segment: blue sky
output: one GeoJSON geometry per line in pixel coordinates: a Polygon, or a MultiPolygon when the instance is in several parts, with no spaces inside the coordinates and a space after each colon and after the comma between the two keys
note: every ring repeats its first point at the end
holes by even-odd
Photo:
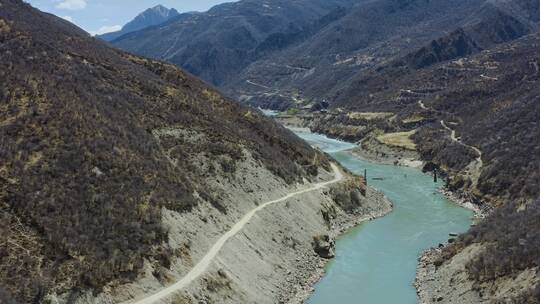
{"type": "Polygon", "coordinates": [[[160,4],[170,8],[176,8],[179,12],[194,11],[205,11],[217,4],[227,2],[232,2],[232,0],[25,0],[29,3],[40,10],[54,14],[70,21],[92,34],[100,34],[107,32],[118,30],[121,26],[128,22],[138,14],[146,9],[154,6],[160,4]]]}

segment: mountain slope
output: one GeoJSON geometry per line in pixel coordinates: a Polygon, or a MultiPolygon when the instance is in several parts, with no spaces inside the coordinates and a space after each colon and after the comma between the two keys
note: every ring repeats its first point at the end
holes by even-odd
{"type": "MultiPolygon", "coordinates": [[[[111,303],[129,300],[139,293],[165,285],[187,271],[222,231],[262,201],[329,179],[330,161],[290,132],[259,113],[225,98],[205,84],[171,65],[138,57],[110,48],[69,23],[50,15],[41,13],[19,0],[0,0],[0,190],[0,286],[0,296],[4,298],[4,289],[22,303],[40,303],[46,299],[63,303],[82,301],[96,302],[96,295],[111,303]]],[[[310,242],[312,236],[329,230],[320,211],[323,203],[334,208],[335,216],[349,214],[330,197],[317,191],[297,200],[313,202],[308,209],[302,204],[272,209],[278,215],[268,218],[272,223],[252,224],[251,228],[265,227],[267,233],[260,233],[262,244],[268,243],[265,238],[290,238],[289,232],[294,234],[298,246],[287,247],[285,242],[264,251],[271,256],[251,257],[259,250],[252,245],[257,239],[236,238],[236,247],[250,244],[238,257],[225,249],[223,254],[240,258],[249,256],[255,263],[286,264],[297,273],[302,265],[291,264],[299,254],[307,255],[306,262],[314,263],[310,242]],[[286,231],[269,232],[275,227],[288,227],[286,231]],[[284,219],[284,223],[275,223],[275,219],[284,219]]],[[[272,270],[275,280],[261,280],[267,272],[244,272],[234,264],[225,267],[233,279],[234,288],[224,290],[233,302],[247,294],[259,295],[257,300],[274,301],[279,282],[289,275],[285,270],[272,270]],[[248,280],[262,282],[257,286],[246,284],[248,280]]],[[[360,182],[356,181],[342,190],[358,196],[365,210],[372,210],[369,198],[359,192],[360,182]]],[[[196,285],[193,296],[217,297],[221,290],[201,291],[196,285]]],[[[224,274],[211,272],[204,279],[223,279],[224,274]]]]}
{"type": "MultiPolygon", "coordinates": [[[[533,11],[518,8],[527,7],[514,1],[460,1],[451,3],[440,1],[409,1],[406,5],[399,1],[376,1],[369,3],[359,4],[346,16],[338,20],[303,42],[265,59],[255,62],[243,71],[239,78],[225,87],[229,93],[249,103],[269,108],[283,108],[315,104],[324,100],[333,103],[336,94],[349,89],[351,79],[361,77],[372,68],[398,59],[423,47],[428,56],[434,55],[433,48],[444,48],[444,45],[428,46],[432,41],[440,39],[439,43],[452,43],[451,39],[459,39],[458,35],[460,30],[467,34],[465,38],[474,44],[466,47],[463,54],[455,53],[451,57],[467,55],[522,36],[538,29],[533,11]],[[458,36],[452,38],[448,33],[453,33],[458,36]],[[285,67],[300,67],[303,69],[294,69],[285,67]],[[255,87],[252,83],[260,84],[255,87]]],[[[450,54],[443,54],[441,58],[429,58],[430,64],[450,59],[450,54]]],[[[346,94],[343,99],[351,98],[346,94]]]]}
{"type": "Polygon", "coordinates": [[[161,24],[179,15],[178,11],[173,8],[169,9],[161,5],[156,6],[148,9],[143,12],[137,16],[131,21],[124,25],[120,31],[108,33],[98,36],[100,38],[107,41],[111,41],[116,39],[128,33],[134,32],[152,26],[156,25],[161,24]]]}
{"type": "Polygon", "coordinates": [[[392,0],[366,1],[305,1],[291,2],[275,1],[265,2],[253,0],[217,6],[205,14],[123,37],[112,43],[122,48],[143,55],[166,60],[183,67],[192,73],[224,89],[231,95],[254,104],[268,105],[281,103],[285,107],[300,99],[322,99],[330,89],[340,84],[361,68],[368,67],[421,45],[435,38],[445,31],[464,21],[475,9],[479,8],[483,0],[437,1],[414,1],[392,0]],[[263,30],[261,25],[269,21],[272,25],[263,30]]]}
{"type": "Polygon", "coordinates": [[[534,33],[458,59],[456,50],[471,50],[461,45],[475,46],[482,45],[466,38],[465,31],[459,31],[447,36],[462,38],[438,40],[427,48],[371,70],[355,79],[353,87],[326,113],[316,115],[312,124],[319,131],[356,140],[368,138],[370,132],[400,132],[415,131],[413,138],[422,159],[427,163],[426,170],[437,170],[448,175],[448,187],[465,200],[487,210],[495,209],[494,214],[462,236],[449,248],[436,250],[422,261],[418,284],[422,303],[432,303],[434,299],[441,303],[475,303],[486,300],[496,303],[538,303],[538,250],[540,246],[538,235],[538,209],[540,161],[539,157],[540,109],[540,82],[538,64],[540,60],[540,34],[534,33]],[[373,111],[385,113],[390,119],[369,121],[353,118],[373,111]],[[444,52],[434,52],[444,45],[444,52]]]}
{"type": "MultiPolygon", "coordinates": [[[[479,11],[472,15],[470,21],[464,27],[459,27],[448,34],[436,39],[416,50],[375,67],[358,72],[339,87],[333,88],[333,96],[329,98],[334,107],[370,107],[366,95],[373,93],[374,86],[381,87],[397,78],[407,79],[400,74],[415,75],[419,71],[430,66],[475,54],[483,50],[488,50],[500,44],[514,40],[537,30],[537,26],[524,19],[519,15],[513,15],[497,6],[486,4],[479,11]]],[[[392,107],[400,107],[397,103],[392,107]]]]}
{"type": "Polygon", "coordinates": [[[180,19],[162,26],[130,34],[113,41],[116,46],[139,54],[168,61],[184,68],[190,72],[218,86],[227,82],[246,66],[267,52],[264,45],[276,48],[276,41],[288,45],[287,39],[298,39],[292,36],[298,35],[307,30],[312,26],[317,26],[318,21],[340,7],[349,7],[354,1],[348,0],[334,0],[330,1],[314,0],[299,0],[295,1],[275,0],[268,1],[250,0],[244,0],[233,3],[228,3],[216,6],[207,12],[180,19]]]}
{"type": "MultiPolygon", "coordinates": [[[[390,112],[398,115],[398,119],[387,128],[412,128],[404,123],[409,117],[420,117],[412,127],[416,128],[424,126],[429,127],[417,136],[418,147],[426,160],[431,160],[453,172],[459,172],[477,153],[467,149],[459,153],[443,143],[448,137],[439,135],[449,133],[439,122],[443,120],[451,123],[458,136],[467,144],[479,148],[483,153],[484,166],[478,185],[482,195],[488,195],[489,199],[506,200],[535,197],[540,187],[534,180],[537,170],[534,162],[524,162],[523,157],[531,158],[526,155],[537,148],[526,139],[538,130],[534,119],[538,113],[536,99],[539,93],[537,89],[538,32],[484,51],[480,51],[486,44],[472,38],[476,32],[460,29],[444,38],[434,41],[427,46],[402,58],[369,70],[353,79],[336,97],[331,105],[334,121],[324,123],[330,128],[338,121],[344,122],[347,115],[352,112],[390,112]],[[336,108],[344,114],[337,114],[336,108]]],[[[366,134],[360,133],[352,139],[359,140],[366,134]]],[[[463,180],[452,181],[459,185],[463,187],[463,180]]],[[[483,27],[491,31],[497,27],[483,27]]],[[[352,120],[348,120],[352,126],[356,123],[352,120]]]]}
{"type": "Polygon", "coordinates": [[[343,17],[330,24],[299,44],[252,64],[236,79],[226,85],[227,92],[234,96],[249,99],[249,103],[271,107],[275,104],[291,106],[298,102],[304,105],[319,102],[325,99],[331,100],[332,93],[347,82],[349,78],[365,69],[390,60],[417,48],[437,37],[446,31],[454,29],[456,24],[464,22],[483,1],[423,1],[380,0],[359,2],[343,17]],[[249,82],[254,82],[264,85],[256,87],[249,82]]]}
{"type": "Polygon", "coordinates": [[[417,52],[407,63],[420,67],[468,55],[523,36],[538,29],[538,5],[535,0],[480,0],[436,1],[414,0],[335,1],[326,3],[326,8],[318,1],[304,1],[288,3],[248,0],[219,6],[204,14],[172,22],[165,26],[135,33],[112,42],[117,46],[140,54],[169,61],[216,85],[235,98],[252,105],[283,110],[292,107],[302,107],[336,99],[351,99],[347,93],[353,85],[351,81],[364,75],[372,68],[402,59],[408,54],[417,52]],[[264,30],[260,26],[271,19],[273,26],[264,30]],[[415,63],[410,60],[422,60],[415,63]]]}

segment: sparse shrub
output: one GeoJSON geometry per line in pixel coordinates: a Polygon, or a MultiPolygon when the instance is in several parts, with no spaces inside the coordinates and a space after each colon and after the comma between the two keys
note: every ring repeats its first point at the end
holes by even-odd
{"type": "Polygon", "coordinates": [[[509,203],[496,210],[494,214],[460,238],[464,244],[479,243],[487,244],[488,248],[476,259],[467,264],[467,269],[471,277],[478,282],[489,282],[501,277],[517,274],[524,270],[540,266],[540,233],[540,199],[523,207],[516,203],[509,203]]]}

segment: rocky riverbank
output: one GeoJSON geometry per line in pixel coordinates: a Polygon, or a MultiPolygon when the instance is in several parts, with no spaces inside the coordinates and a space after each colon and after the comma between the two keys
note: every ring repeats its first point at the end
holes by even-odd
{"type": "MultiPolygon", "coordinates": [[[[357,142],[358,147],[349,151],[354,155],[360,158],[381,164],[385,164],[420,168],[425,164],[420,159],[419,153],[412,148],[407,148],[402,146],[386,144],[378,139],[379,132],[365,134],[360,141],[357,142]]],[[[286,127],[294,131],[312,131],[314,124],[321,121],[321,117],[305,115],[282,115],[275,118],[286,127]]],[[[321,128],[321,133],[331,138],[336,138],[343,139],[350,142],[352,138],[358,138],[357,135],[354,136],[350,134],[351,128],[347,127],[340,128],[337,126],[333,128],[321,128]]],[[[359,133],[364,135],[364,132],[359,133]]]]}
{"type": "Polygon", "coordinates": [[[477,293],[473,290],[473,282],[468,279],[465,267],[466,263],[482,249],[478,245],[465,250],[460,253],[446,265],[440,269],[438,269],[441,265],[437,266],[441,259],[442,252],[442,248],[433,248],[425,251],[419,259],[415,284],[417,291],[419,304],[440,303],[460,303],[465,304],[482,303],[481,299],[477,293]]]}
{"type": "Polygon", "coordinates": [[[383,164],[395,165],[419,168],[423,166],[423,164],[418,153],[413,150],[387,145],[380,142],[373,136],[368,136],[359,143],[358,148],[351,150],[351,153],[356,156],[367,160],[383,164]]]}
{"type": "Polygon", "coordinates": [[[484,218],[489,215],[493,208],[489,208],[487,204],[480,205],[473,203],[469,196],[457,193],[446,188],[439,188],[439,192],[447,197],[448,199],[462,207],[473,211],[476,218],[484,218]]]}
{"type": "Polygon", "coordinates": [[[429,304],[433,303],[450,304],[504,303],[533,303],[526,300],[515,302],[516,297],[522,296],[540,284],[539,269],[535,268],[526,269],[514,276],[503,276],[491,282],[479,284],[470,278],[466,265],[488,248],[485,244],[473,244],[466,247],[448,261],[443,259],[443,248],[434,248],[425,252],[419,260],[415,285],[417,291],[419,304],[429,304]]]}
{"type": "MultiPolygon", "coordinates": [[[[308,255],[297,258],[298,262],[302,263],[302,266],[297,273],[291,273],[289,278],[287,278],[287,283],[281,291],[282,295],[279,303],[298,304],[304,303],[314,291],[314,285],[325,275],[325,268],[330,259],[321,257],[314,252],[308,255]]],[[[372,206],[365,206],[361,209],[357,210],[353,213],[346,216],[342,216],[333,223],[330,230],[330,239],[334,240],[348,231],[364,222],[373,220],[384,216],[391,212],[393,207],[391,202],[380,192],[368,188],[366,195],[367,202],[371,202],[372,206]],[[372,209],[366,214],[366,209],[372,209]]]]}
{"type": "MultiPolygon", "coordinates": [[[[237,235],[225,244],[206,272],[184,289],[171,297],[174,303],[192,304],[197,303],[298,303],[309,294],[310,286],[320,278],[325,260],[316,254],[312,244],[315,237],[327,234],[333,239],[343,231],[362,221],[384,215],[391,210],[391,204],[383,195],[362,185],[361,179],[345,173],[344,181],[321,189],[299,195],[261,210],[250,221],[237,235]],[[341,198],[353,197],[357,198],[353,204],[341,198]]],[[[220,189],[227,207],[227,213],[223,214],[209,203],[198,206],[190,212],[163,211],[164,220],[170,236],[168,242],[174,253],[169,270],[146,262],[144,272],[135,282],[105,289],[97,295],[85,291],[75,297],[74,303],[128,303],[159,291],[182,279],[207,252],[210,247],[244,215],[261,203],[270,199],[283,197],[290,193],[304,189],[314,183],[332,180],[334,175],[321,169],[319,176],[309,183],[288,185],[263,168],[253,158],[247,157],[246,161],[239,163],[234,173],[225,178],[216,179],[212,185],[220,189]]],[[[60,295],[51,295],[50,299],[59,303],[69,302],[70,294],[60,295]]]]}
{"type": "MultiPolygon", "coordinates": [[[[473,244],[463,249],[456,255],[450,259],[444,258],[444,250],[453,240],[454,235],[451,235],[449,240],[446,244],[441,244],[436,248],[431,248],[423,252],[418,260],[417,273],[414,285],[417,291],[418,299],[418,304],[441,303],[472,304],[488,302],[492,300],[489,296],[484,296],[481,289],[474,285],[474,281],[469,278],[465,265],[471,261],[487,247],[481,244],[473,244]]],[[[451,191],[445,188],[440,188],[439,192],[446,196],[448,199],[462,207],[473,211],[475,218],[480,219],[485,218],[493,210],[474,203],[470,200],[468,195],[451,191]]],[[[527,290],[533,284],[527,283],[523,290],[527,290]]],[[[530,274],[524,274],[525,280],[529,281],[530,274]]],[[[495,291],[499,287],[492,286],[495,291]]]]}

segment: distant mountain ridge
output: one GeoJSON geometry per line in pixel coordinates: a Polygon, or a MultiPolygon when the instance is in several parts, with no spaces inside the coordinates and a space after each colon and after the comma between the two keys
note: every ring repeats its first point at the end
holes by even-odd
{"type": "Polygon", "coordinates": [[[425,58],[416,58],[424,61],[413,64],[430,64],[471,54],[517,38],[536,30],[538,21],[538,0],[457,0],[452,2],[440,0],[422,0],[330,1],[324,3],[308,0],[289,2],[274,0],[270,1],[244,0],[220,5],[201,15],[171,20],[167,25],[135,32],[113,41],[118,47],[146,56],[168,61],[186,69],[195,75],[219,87],[229,95],[252,105],[284,110],[292,106],[313,104],[325,100],[332,101],[343,88],[347,89],[350,79],[375,66],[399,59],[414,52],[424,52],[425,58]]]}
{"type": "Polygon", "coordinates": [[[121,48],[138,54],[171,62],[184,68],[193,74],[217,86],[223,86],[236,79],[242,70],[255,61],[304,39],[335,19],[339,19],[344,14],[339,12],[340,8],[350,9],[357,1],[351,0],[271,0],[267,1],[251,0],[244,0],[236,2],[222,4],[214,7],[207,12],[177,18],[162,26],[149,28],[120,37],[112,43],[121,48]]]}
{"type": "Polygon", "coordinates": [[[343,17],[330,24],[314,35],[298,44],[255,62],[242,71],[242,73],[223,87],[229,94],[248,103],[265,108],[285,109],[292,106],[315,104],[324,100],[332,102],[352,97],[341,93],[350,91],[352,79],[361,78],[373,68],[387,65],[408,55],[409,64],[422,66],[465,56],[523,36],[538,29],[536,10],[522,9],[537,1],[454,1],[450,3],[443,1],[409,1],[407,6],[399,5],[400,1],[390,0],[380,0],[358,4],[343,17]],[[302,67],[303,69],[293,69],[289,67],[302,67]],[[422,60],[415,63],[409,60],[422,60]],[[261,84],[256,87],[250,83],[261,84]],[[274,94],[279,89],[279,94],[274,94]]]}
{"type": "Polygon", "coordinates": [[[98,36],[100,38],[106,41],[111,41],[120,37],[125,34],[141,30],[145,28],[163,23],[181,14],[177,10],[173,8],[169,9],[162,5],[158,5],[148,9],[138,15],[131,21],[124,25],[120,31],[103,34],[98,36]]]}

